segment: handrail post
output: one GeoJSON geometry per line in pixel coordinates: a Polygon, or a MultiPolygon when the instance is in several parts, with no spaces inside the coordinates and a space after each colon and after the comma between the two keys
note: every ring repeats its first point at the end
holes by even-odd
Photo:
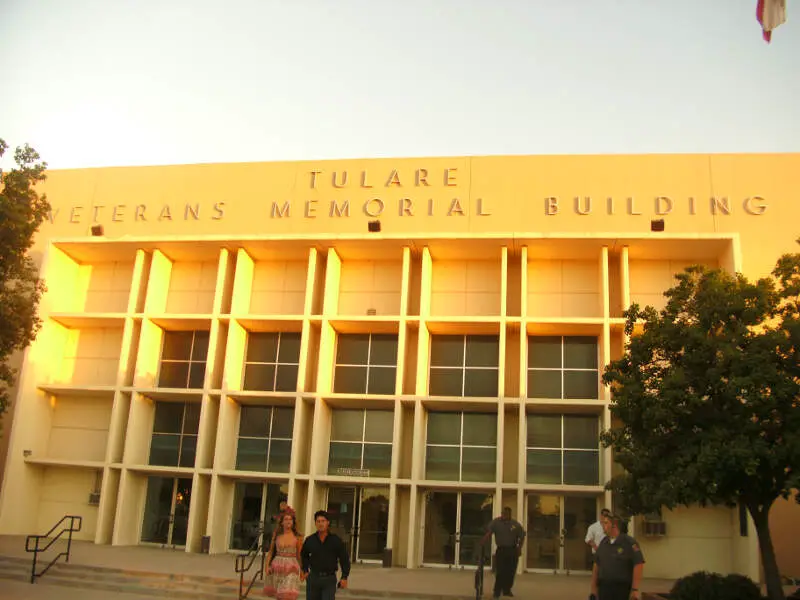
{"type": "Polygon", "coordinates": [[[31,584],[35,583],[36,566],[37,562],[38,552],[38,542],[39,538],[37,537],[35,540],[35,544],[33,556],[31,575],[31,584]]]}
{"type": "Polygon", "coordinates": [[[66,563],[69,563],[71,548],[72,536],[74,528],[74,517],[70,517],[70,523],[67,542],[67,548],[65,560],[66,563]]]}

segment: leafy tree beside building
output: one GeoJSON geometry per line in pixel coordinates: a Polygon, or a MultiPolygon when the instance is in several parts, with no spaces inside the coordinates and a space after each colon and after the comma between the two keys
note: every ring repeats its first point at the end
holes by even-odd
{"type": "Polygon", "coordinates": [[[666,293],[667,303],[663,311],[633,305],[626,313],[626,333],[631,336],[625,355],[608,366],[602,379],[612,387],[612,429],[602,434],[603,444],[611,448],[626,473],[612,479],[608,487],[618,492],[625,509],[635,515],[683,505],[744,505],[752,517],[756,529],[769,599],[782,600],[784,596],[769,527],[769,512],[777,498],[788,498],[800,487],[800,253],[782,255],[770,276],[751,283],[745,277],[696,265],[677,276],[677,284],[666,293]]]}
{"type": "MultiPolygon", "coordinates": [[[[9,403],[9,390],[15,384],[16,372],[9,364],[12,355],[28,346],[35,337],[40,325],[37,313],[38,303],[45,286],[38,276],[38,268],[28,253],[33,244],[34,237],[50,208],[44,195],[40,196],[35,189],[36,184],[45,180],[46,163],[40,161],[40,155],[27,145],[16,149],[14,156],[16,167],[2,173],[0,185],[0,416],[6,411],[9,403]]],[[[0,138],[0,159],[4,155],[9,146],[0,138]]]]}

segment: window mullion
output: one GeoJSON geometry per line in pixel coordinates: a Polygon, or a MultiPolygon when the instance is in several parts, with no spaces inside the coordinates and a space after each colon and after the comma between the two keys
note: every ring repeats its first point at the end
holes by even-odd
{"type": "MultiPolygon", "coordinates": [[[[466,365],[466,357],[467,341],[467,337],[465,334],[464,339],[462,358],[462,387],[461,396],[464,397],[465,395],[466,365]]],[[[463,417],[462,419],[462,431],[463,429],[463,417]]]]}

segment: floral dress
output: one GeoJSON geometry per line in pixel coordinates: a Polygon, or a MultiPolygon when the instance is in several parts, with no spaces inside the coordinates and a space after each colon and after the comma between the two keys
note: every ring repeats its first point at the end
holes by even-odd
{"type": "Polygon", "coordinates": [[[292,543],[286,544],[287,536],[283,535],[276,540],[274,548],[275,554],[269,566],[271,568],[270,573],[265,576],[265,584],[264,591],[265,595],[281,600],[295,600],[299,597],[300,579],[299,549],[302,541],[296,537],[292,543]]]}

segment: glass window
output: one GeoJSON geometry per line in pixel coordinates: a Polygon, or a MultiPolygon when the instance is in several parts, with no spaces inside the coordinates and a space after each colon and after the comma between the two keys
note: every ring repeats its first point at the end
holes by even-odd
{"type": "Polygon", "coordinates": [[[598,364],[598,341],[596,337],[578,336],[555,337],[551,336],[529,336],[528,341],[528,397],[546,399],[579,399],[590,400],[599,398],[600,380],[598,364]]]}
{"type": "Polygon", "coordinates": [[[162,354],[159,372],[158,387],[199,389],[204,387],[204,382],[209,341],[209,331],[164,331],[162,354]]]}
{"type": "Polygon", "coordinates": [[[394,420],[394,412],[390,410],[352,409],[333,409],[332,416],[330,450],[328,469],[328,474],[339,474],[341,469],[366,471],[365,476],[372,477],[389,477],[391,473],[392,447],[394,420]]]}
{"type": "Polygon", "coordinates": [[[429,395],[436,396],[476,397],[496,397],[498,392],[499,370],[499,336],[466,335],[462,336],[432,336],[429,375],[429,395]]]}
{"type": "Polygon", "coordinates": [[[356,394],[390,395],[395,393],[398,339],[396,335],[388,334],[339,334],[337,341],[336,360],[333,389],[335,393],[356,394]]]}
{"type": "Polygon", "coordinates": [[[236,470],[283,473],[289,472],[294,420],[294,409],[290,407],[264,406],[241,406],[236,459],[236,470]]]}
{"type": "Polygon", "coordinates": [[[600,477],[599,463],[600,459],[599,444],[599,436],[600,424],[599,417],[590,415],[555,415],[529,414],[527,418],[527,482],[533,483],[580,485],[598,485],[600,477]]]}
{"type": "Polygon", "coordinates": [[[254,391],[281,391],[292,392],[297,389],[297,382],[301,337],[300,333],[290,332],[250,332],[248,336],[243,382],[243,389],[254,391]]]}
{"type": "Polygon", "coordinates": [[[426,478],[430,480],[453,481],[492,482],[496,479],[497,414],[452,412],[428,412],[426,450],[426,478]]]}
{"type": "Polygon", "coordinates": [[[197,434],[199,429],[200,403],[186,403],[156,402],[148,465],[193,467],[195,461],[197,441],[197,434]]]}

